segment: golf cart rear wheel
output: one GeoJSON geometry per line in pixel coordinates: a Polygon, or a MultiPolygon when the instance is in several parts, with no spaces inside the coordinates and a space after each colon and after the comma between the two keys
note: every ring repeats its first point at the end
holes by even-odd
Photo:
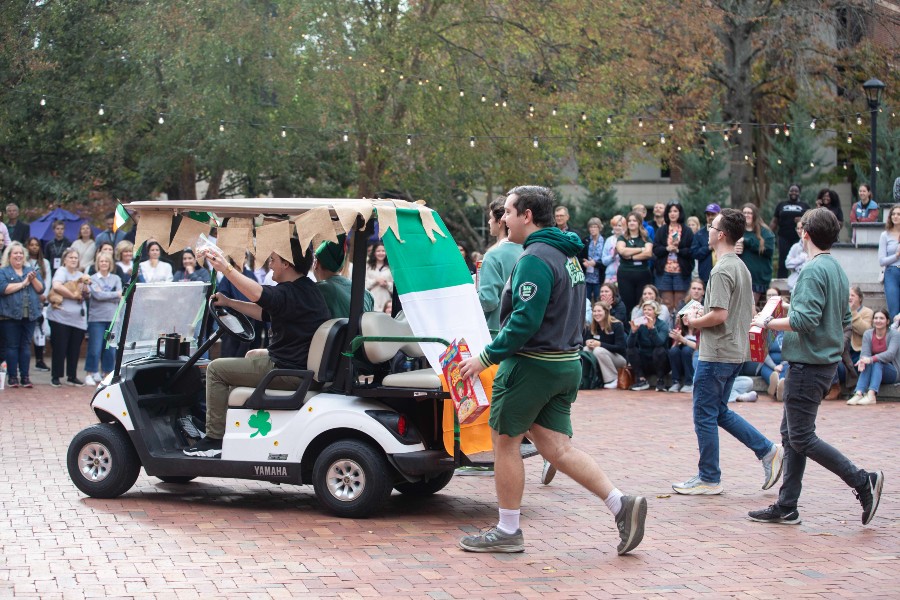
{"type": "Polygon", "coordinates": [[[88,427],[76,435],[70,444],[67,454],[67,466],[70,477],[77,488],[90,497],[99,498],[115,498],[129,490],[134,484],[140,472],[140,461],[127,434],[120,424],[112,423],[105,423],[88,427]]]}
{"type": "Polygon", "coordinates": [[[389,464],[381,451],[364,442],[356,440],[343,440],[333,443],[325,448],[316,460],[313,471],[313,484],[317,498],[328,510],[339,517],[356,518],[367,517],[380,508],[386,498],[390,495],[392,487],[392,478],[389,464]]]}
{"type": "Polygon", "coordinates": [[[165,483],[178,484],[185,484],[191,482],[196,478],[193,476],[158,476],[157,478],[165,483]]]}
{"type": "Polygon", "coordinates": [[[426,497],[434,494],[438,492],[448,485],[454,475],[454,471],[449,471],[443,472],[430,479],[416,482],[405,482],[397,484],[393,488],[405,495],[413,497],[426,497]]]}

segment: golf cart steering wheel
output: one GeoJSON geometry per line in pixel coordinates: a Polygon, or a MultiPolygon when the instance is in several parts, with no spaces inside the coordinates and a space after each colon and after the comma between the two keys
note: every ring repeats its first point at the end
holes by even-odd
{"type": "Polygon", "coordinates": [[[253,324],[247,316],[229,307],[214,305],[215,299],[215,295],[209,297],[208,304],[209,312],[219,326],[219,330],[238,339],[243,342],[249,342],[253,340],[255,336],[255,329],[253,324]]]}

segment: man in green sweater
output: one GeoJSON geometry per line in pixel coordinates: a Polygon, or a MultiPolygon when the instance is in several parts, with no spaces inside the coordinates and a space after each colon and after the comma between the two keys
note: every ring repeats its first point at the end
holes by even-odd
{"type": "Polygon", "coordinates": [[[473,377],[492,364],[500,363],[494,382],[489,422],[495,456],[495,481],[499,504],[500,519],[498,525],[478,535],[466,536],[459,541],[460,548],[474,552],[523,552],[524,537],[519,525],[520,509],[524,488],[524,466],[520,452],[521,443],[526,432],[542,455],[561,471],[601,498],[614,516],[621,540],[617,551],[621,555],[633,549],[642,541],[647,504],[644,497],[624,496],[611,482],[592,457],[572,445],[571,403],[575,401],[581,378],[581,368],[578,352],[581,347],[585,300],[585,279],[578,257],[583,246],[576,234],[553,228],[554,197],[549,189],[537,186],[519,186],[507,193],[503,219],[513,243],[522,243],[525,249],[503,291],[501,302],[501,329],[497,336],[480,354],[463,362],[460,369],[462,377],[473,377]]]}
{"type": "Polygon", "coordinates": [[[843,350],[843,330],[852,322],[848,303],[849,283],[845,273],[829,251],[838,238],[841,226],[832,212],[823,207],[806,212],[801,218],[801,241],[809,257],[795,285],[787,318],[756,317],[754,324],[761,327],[784,332],[783,357],[790,366],[785,382],[784,409],[781,431],[785,453],[782,484],[777,503],[763,510],[749,512],[750,520],[774,523],[797,524],[801,522],[797,509],[807,457],[839,476],[854,492],[862,507],[862,524],[868,524],[874,516],[879,504],[884,479],[882,471],[868,472],[857,467],[839,451],[816,436],[815,422],[820,403],[829,389],[843,350]]]}

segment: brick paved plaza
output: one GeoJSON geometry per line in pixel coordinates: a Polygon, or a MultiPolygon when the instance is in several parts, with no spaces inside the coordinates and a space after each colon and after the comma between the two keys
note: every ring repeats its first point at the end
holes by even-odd
{"type": "MultiPolygon", "coordinates": [[[[339,520],[322,512],[310,488],[207,479],[184,485],[165,484],[142,474],[131,492],[113,501],[89,500],[72,485],[65,470],[65,450],[74,433],[93,422],[88,389],[39,387],[34,390],[2,390],[0,493],[0,597],[33,598],[366,598],[553,598],[664,597],[839,598],[900,597],[900,508],[897,501],[897,425],[900,403],[854,408],[834,401],[820,411],[819,432],[865,468],[886,470],[885,494],[873,524],[862,527],[858,501],[840,481],[811,462],[808,466],[799,527],[749,523],[745,512],[773,503],[777,490],[759,491],[763,471],[751,453],[726,435],[721,438],[725,494],[717,497],[680,497],[671,493],[669,482],[695,475],[696,446],[687,394],[583,392],[575,408],[576,442],[597,457],[621,490],[648,496],[649,516],[645,541],[631,556],[617,557],[614,523],[602,503],[560,474],[549,488],[538,484],[541,462],[537,457],[526,462],[528,481],[522,516],[528,551],[512,555],[465,554],[455,546],[458,537],[497,520],[492,477],[456,477],[442,493],[427,501],[411,502],[394,493],[380,516],[366,520],[339,520]]],[[[777,435],[781,406],[764,397],[757,403],[735,407],[770,437],[777,435]]]]}

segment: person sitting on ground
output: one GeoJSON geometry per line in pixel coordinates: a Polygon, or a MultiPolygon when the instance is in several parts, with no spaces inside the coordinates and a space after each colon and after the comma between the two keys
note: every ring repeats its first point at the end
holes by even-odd
{"type": "Polygon", "coordinates": [[[851,324],[844,329],[844,351],[842,355],[842,362],[839,366],[839,370],[843,370],[848,387],[854,387],[858,376],[855,366],[861,355],[863,336],[867,330],[871,329],[874,314],[872,309],[862,305],[864,295],[859,285],[851,285],[849,296],[849,306],[851,314],[851,324]]]}
{"type": "MultiPolygon", "coordinates": [[[[220,293],[215,293],[215,304],[232,308],[253,319],[271,322],[273,334],[267,353],[245,358],[223,358],[214,360],[207,366],[206,407],[206,436],[195,446],[184,450],[185,455],[215,458],[221,457],[222,439],[225,434],[228,395],[234,386],[257,386],[266,374],[274,369],[306,369],[311,341],[318,327],[331,317],[323,296],[307,275],[313,259],[311,247],[304,253],[297,238],[290,239],[292,257],[290,262],[273,251],[270,264],[277,286],[261,286],[254,278],[248,277],[230,265],[221,254],[205,251],[199,254],[251,301],[245,302],[229,299],[220,293]]],[[[297,389],[300,379],[293,377],[276,377],[268,384],[274,389],[297,389]]]]}
{"type": "Polygon", "coordinates": [[[857,365],[859,374],[855,394],[848,400],[847,405],[871,405],[876,404],[876,398],[882,384],[889,384],[897,382],[900,371],[900,332],[889,328],[889,319],[887,310],[882,308],[875,311],[872,320],[873,328],[866,331],[863,337],[861,355],[857,365]]]}
{"type": "Polygon", "coordinates": [[[605,282],[600,289],[600,301],[605,302],[610,308],[609,312],[611,316],[624,323],[627,319],[627,312],[624,303],[619,296],[618,285],[613,282],[605,282]]]}
{"type": "Polygon", "coordinates": [[[658,313],[659,319],[665,322],[669,327],[672,323],[671,314],[667,306],[661,303],[659,292],[655,285],[650,284],[643,286],[640,303],[634,307],[631,313],[631,320],[633,321],[640,318],[643,313],[643,304],[648,301],[653,301],[658,303],[660,309],[658,313]]]}
{"type": "Polygon", "coordinates": [[[658,302],[651,300],[646,300],[641,304],[642,316],[631,321],[631,334],[628,339],[627,358],[634,371],[635,381],[630,390],[639,391],[648,389],[649,385],[645,376],[645,372],[655,372],[657,377],[656,390],[660,392],[666,391],[665,382],[665,377],[669,370],[667,351],[669,340],[669,326],[660,316],[661,307],[658,302]]]}
{"type": "Polygon", "coordinates": [[[623,323],[610,315],[610,309],[608,304],[601,300],[593,304],[591,322],[584,334],[584,347],[593,353],[599,365],[604,389],[616,389],[618,380],[618,369],[626,366],[626,337],[623,323]]]}
{"type": "Polygon", "coordinates": [[[674,393],[692,393],[694,373],[693,356],[698,347],[696,331],[691,330],[683,324],[680,317],[676,317],[676,326],[671,329],[669,333],[672,344],[668,351],[668,358],[672,376],[672,381],[668,391],[674,393]]]}
{"type": "MultiPolygon", "coordinates": [[[[345,258],[345,253],[342,245],[344,236],[340,235],[338,243],[323,241],[315,251],[315,259],[313,270],[317,283],[317,287],[321,293],[329,310],[331,318],[348,318],[350,314],[351,292],[351,280],[338,273],[343,269],[345,258]]],[[[374,299],[368,290],[364,290],[363,311],[369,312],[374,310],[374,299]]]]}

